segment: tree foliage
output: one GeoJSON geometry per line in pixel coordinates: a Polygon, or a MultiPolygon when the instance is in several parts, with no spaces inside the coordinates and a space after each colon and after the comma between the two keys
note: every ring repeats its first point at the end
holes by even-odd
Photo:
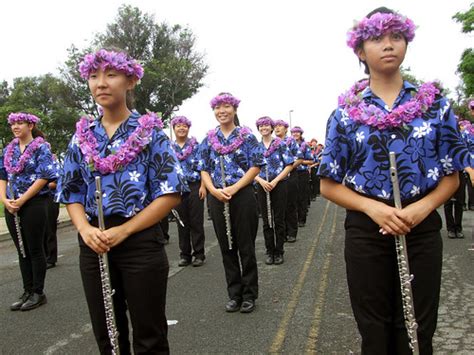
{"type": "MultiPolygon", "coordinates": [[[[473,48],[467,48],[463,53],[460,60],[457,70],[460,75],[463,82],[462,87],[466,98],[474,97],[474,52],[473,48]]],[[[462,33],[471,33],[474,29],[474,3],[470,4],[470,9],[465,12],[460,12],[456,13],[453,17],[456,21],[462,24],[462,33]]]]}

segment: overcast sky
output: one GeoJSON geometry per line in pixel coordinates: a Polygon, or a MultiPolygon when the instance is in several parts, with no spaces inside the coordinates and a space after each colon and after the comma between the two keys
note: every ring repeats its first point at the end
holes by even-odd
{"type": "Polygon", "coordinates": [[[7,79],[11,84],[14,77],[40,75],[50,72],[57,74],[57,68],[66,59],[67,49],[73,43],[79,47],[85,46],[96,32],[102,32],[107,24],[113,21],[121,4],[126,3],[139,7],[143,11],[154,14],[156,21],[189,26],[197,38],[197,50],[204,53],[210,69],[199,92],[181,106],[178,114],[185,115],[194,122],[190,133],[201,139],[216,123],[208,102],[219,92],[227,90],[242,100],[238,112],[242,123],[254,129],[254,122],[259,116],[267,115],[275,119],[288,119],[291,110],[292,125],[302,125],[307,139],[315,137],[320,141],[324,140],[326,119],[336,106],[338,95],[364,76],[355,56],[345,43],[346,33],[355,20],[359,20],[376,7],[387,6],[410,17],[418,27],[414,41],[410,44],[404,65],[411,68],[413,74],[424,81],[438,79],[453,92],[459,80],[455,72],[462,50],[472,46],[473,37],[461,33],[460,26],[451,19],[456,12],[467,10],[472,0],[436,1],[390,0],[384,2],[368,0],[346,1],[256,0],[223,1],[213,0],[108,0],[56,1],[16,0],[0,2],[0,34],[2,49],[0,57],[0,80],[7,79]]]}

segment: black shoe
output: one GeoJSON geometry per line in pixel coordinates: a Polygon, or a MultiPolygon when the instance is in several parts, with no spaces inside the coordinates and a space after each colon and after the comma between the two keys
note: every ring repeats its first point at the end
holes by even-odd
{"type": "Polygon", "coordinates": [[[204,263],[204,259],[200,258],[195,258],[193,262],[192,261],[192,266],[195,267],[199,267],[203,265],[204,263]]]}
{"type": "Polygon", "coordinates": [[[169,244],[169,239],[164,238],[166,239],[163,240],[163,244],[165,245],[169,244]]]}
{"type": "Polygon", "coordinates": [[[19,298],[19,301],[16,302],[11,305],[10,308],[11,311],[16,311],[20,310],[22,306],[28,299],[30,295],[30,293],[25,291],[19,298]]]}
{"type": "Polygon", "coordinates": [[[268,265],[272,265],[274,263],[274,259],[273,255],[267,255],[265,260],[265,264],[268,265]]]}
{"type": "Polygon", "coordinates": [[[36,293],[31,293],[27,301],[20,307],[21,311],[26,311],[31,310],[37,308],[42,305],[47,303],[46,295],[44,293],[40,294],[36,293]]]}
{"type": "Polygon", "coordinates": [[[456,237],[460,239],[464,239],[464,235],[462,231],[456,233],[456,237]]]}
{"type": "Polygon", "coordinates": [[[448,231],[447,236],[449,237],[447,238],[454,239],[456,238],[456,233],[453,231],[448,231]]]}
{"type": "Polygon", "coordinates": [[[299,222],[298,225],[299,228],[301,228],[305,227],[305,222],[299,222]]]}
{"type": "Polygon", "coordinates": [[[56,265],[56,263],[47,263],[46,269],[50,269],[55,267],[56,265]]]}
{"type": "Polygon", "coordinates": [[[182,258],[179,261],[178,266],[183,267],[187,266],[191,264],[190,260],[182,258]]]}
{"type": "Polygon", "coordinates": [[[287,241],[289,242],[287,243],[292,243],[296,242],[296,237],[294,236],[289,236],[287,241]]]}
{"type": "Polygon", "coordinates": [[[469,206],[469,210],[472,211],[474,211],[474,205],[470,205],[472,206],[469,206]]]}
{"type": "Polygon", "coordinates": [[[226,312],[235,312],[239,310],[240,308],[241,302],[236,300],[235,300],[231,299],[233,300],[228,301],[225,307],[226,312]]]}
{"type": "Polygon", "coordinates": [[[255,302],[252,300],[244,300],[240,308],[240,313],[250,313],[254,310],[255,306],[255,302]]]}
{"type": "Polygon", "coordinates": [[[278,255],[274,257],[274,263],[275,265],[279,265],[283,263],[284,261],[283,255],[278,255]]]}

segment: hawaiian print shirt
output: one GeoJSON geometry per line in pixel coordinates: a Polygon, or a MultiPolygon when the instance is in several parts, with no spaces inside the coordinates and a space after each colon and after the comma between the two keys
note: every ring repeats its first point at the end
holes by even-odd
{"type": "MultiPolygon", "coordinates": [[[[296,141],[296,145],[297,144],[303,160],[313,160],[313,156],[312,156],[310,147],[309,146],[306,142],[302,141],[300,143],[296,141]]],[[[296,171],[308,171],[309,167],[307,165],[301,164],[297,167],[296,171]]]]}
{"type": "MultiPolygon", "coordinates": [[[[267,180],[267,168],[268,170],[268,181],[272,181],[274,179],[283,171],[285,167],[294,163],[295,159],[291,153],[288,147],[283,140],[282,140],[277,149],[272,152],[266,159],[267,164],[260,172],[259,176],[263,179],[267,180]]],[[[263,142],[259,142],[264,152],[268,151],[263,142]]],[[[274,140],[272,140],[272,144],[274,140]]]]}
{"type": "MultiPolygon", "coordinates": [[[[406,126],[379,130],[374,127],[353,122],[345,110],[338,108],[333,112],[328,121],[326,136],[326,143],[318,175],[330,178],[362,194],[385,199],[393,199],[392,187],[389,168],[389,152],[396,152],[401,199],[405,200],[424,195],[437,186],[441,178],[470,165],[470,154],[462,138],[449,102],[441,96],[437,96],[431,108],[421,117],[416,118],[406,126]]],[[[412,84],[405,81],[403,87],[394,104],[394,108],[411,99],[413,92],[417,90],[412,84]]],[[[369,103],[377,106],[388,113],[390,108],[367,87],[363,93],[363,98],[369,103]]]]}
{"type": "MultiPolygon", "coordinates": [[[[180,162],[184,175],[188,183],[200,181],[201,177],[200,176],[200,171],[198,168],[202,163],[199,158],[199,142],[194,147],[192,153],[185,159],[180,162]]],[[[182,154],[185,149],[189,146],[189,138],[182,148],[175,142],[172,143],[172,147],[177,154],[182,154]]]]}
{"type": "MultiPolygon", "coordinates": [[[[263,149],[253,134],[249,134],[241,146],[233,152],[225,155],[223,155],[225,176],[225,182],[227,186],[233,185],[244,176],[247,171],[252,167],[258,167],[260,168],[266,164],[263,154],[263,149]]],[[[202,141],[200,149],[200,158],[202,162],[201,171],[205,171],[209,173],[216,188],[223,188],[221,172],[220,154],[213,149],[207,137],[202,141]]],[[[218,127],[216,135],[220,143],[226,146],[230,144],[237,138],[240,131],[240,127],[236,127],[232,133],[226,139],[218,127]]]]}
{"type": "Polygon", "coordinates": [[[305,157],[304,156],[299,147],[299,146],[295,140],[292,136],[288,136],[290,137],[286,137],[283,139],[288,147],[295,160],[303,159],[305,157]]]}
{"type": "MultiPolygon", "coordinates": [[[[155,130],[152,135],[152,140],[138,156],[122,170],[102,176],[102,183],[104,216],[117,215],[128,217],[135,215],[157,198],[165,194],[176,193],[181,193],[189,191],[183,172],[169,139],[162,130],[155,130]]],[[[95,176],[100,176],[99,172],[91,170],[84,160],[83,155],[79,148],[76,135],[74,135],[68,147],[65,158],[63,172],[59,180],[58,191],[56,198],[59,202],[67,204],[79,203],[85,206],[86,213],[89,217],[98,216],[97,207],[94,195],[96,189],[95,182],[95,176]]],[[[94,120],[90,127],[97,139],[100,156],[104,157],[119,149],[133,131],[137,128],[140,115],[134,111],[129,118],[121,124],[110,140],[100,120],[94,120]]]]}
{"type": "MultiPolygon", "coordinates": [[[[14,199],[21,197],[37,179],[44,179],[50,181],[56,179],[56,169],[53,163],[51,150],[48,143],[43,143],[37,150],[33,152],[31,159],[26,162],[23,171],[18,174],[7,173],[7,172],[4,166],[4,161],[5,147],[3,154],[0,158],[0,179],[6,181],[13,186],[14,193],[14,199]]],[[[15,146],[13,152],[12,163],[16,165],[21,155],[19,145],[15,146]]],[[[47,184],[39,191],[38,195],[47,195],[49,191],[47,184]]],[[[7,198],[13,199],[8,188],[7,187],[7,198]]]]}
{"type": "Polygon", "coordinates": [[[473,163],[474,161],[474,135],[472,134],[468,131],[467,130],[463,130],[462,133],[462,137],[464,141],[468,147],[471,154],[471,159],[473,163]]]}
{"type": "MultiPolygon", "coordinates": [[[[54,181],[57,182],[58,182],[60,176],[62,176],[62,167],[59,161],[58,160],[53,158],[53,163],[56,170],[54,181]]],[[[57,189],[56,187],[55,189],[49,190],[53,198],[56,195],[57,189]]]]}

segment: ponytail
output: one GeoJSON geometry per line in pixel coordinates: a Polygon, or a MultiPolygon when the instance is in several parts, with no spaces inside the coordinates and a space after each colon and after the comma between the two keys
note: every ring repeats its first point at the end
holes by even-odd
{"type": "Polygon", "coordinates": [[[44,133],[35,126],[37,125],[35,125],[32,130],[32,137],[35,138],[40,137],[44,139],[45,137],[44,133]]]}

